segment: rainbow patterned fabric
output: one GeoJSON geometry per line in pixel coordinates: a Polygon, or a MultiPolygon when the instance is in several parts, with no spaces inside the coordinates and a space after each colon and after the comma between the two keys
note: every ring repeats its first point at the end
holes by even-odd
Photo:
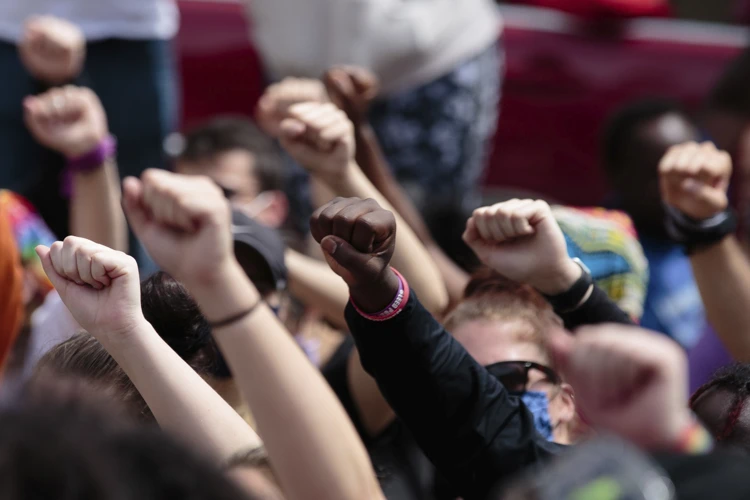
{"type": "Polygon", "coordinates": [[[0,206],[4,207],[9,218],[14,237],[25,269],[31,273],[44,292],[53,289],[42,268],[41,263],[35,251],[35,247],[40,244],[50,246],[56,239],[53,234],[28,200],[13,192],[6,190],[0,190],[0,206]]]}
{"type": "Polygon", "coordinates": [[[565,236],[569,255],[580,259],[590,270],[595,282],[615,302],[637,322],[643,314],[648,282],[648,263],[631,219],[625,213],[601,208],[581,208],[554,206],[552,211],[565,236]]]}

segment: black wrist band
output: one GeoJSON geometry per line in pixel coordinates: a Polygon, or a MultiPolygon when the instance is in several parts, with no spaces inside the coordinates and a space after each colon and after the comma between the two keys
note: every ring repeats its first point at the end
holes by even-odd
{"type": "Polygon", "coordinates": [[[665,212],[666,216],[665,221],[667,232],[672,240],[683,245],[687,253],[691,254],[704,248],[714,245],[737,230],[737,218],[733,211],[728,209],[707,219],[699,220],[690,217],[670,206],[665,206],[665,212]]]}
{"type": "Polygon", "coordinates": [[[581,307],[590,296],[594,285],[593,279],[590,272],[579,259],[573,259],[582,269],[581,277],[566,291],[560,294],[552,296],[544,295],[548,302],[552,305],[555,312],[559,314],[572,312],[581,307]]]}
{"type": "Polygon", "coordinates": [[[229,326],[243,319],[253,313],[264,300],[260,299],[247,310],[220,321],[212,322],[208,322],[209,326],[212,330],[229,326]]]}

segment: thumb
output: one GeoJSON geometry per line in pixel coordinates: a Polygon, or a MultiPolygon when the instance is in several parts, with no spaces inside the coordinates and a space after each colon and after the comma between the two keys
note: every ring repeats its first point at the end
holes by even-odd
{"type": "Polygon", "coordinates": [[[329,235],[321,240],[321,247],[327,257],[329,257],[344,271],[351,275],[351,277],[356,279],[361,278],[366,271],[370,255],[361,253],[354,248],[351,244],[336,236],[329,235]]]}
{"type": "Polygon", "coordinates": [[[59,275],[53,266],[50,255],[50,248],[44,245],[40,245],[35,248],[35,250],[41,261],[42,266],[47,276],[54,287],[60,294],[62,290],[64,290],[68,282],[65,278],[59,275]]]}
{"type": "Polygon", "coordinates": [[[573,350],[574,337],[561,328],[554,328],[547,339],[546,343],[556,369],[561,373],[565,373],[569,364],[569,360],[573,350]]]}
{"type": "Polygon", "coordinates": [[[304,133],[306,129],[306,125],[302,122],[296,119],[292,118],[287,118],[282,121],[280,125],[280,132],[283,137],[289,139],[295,139],[300,137],[304,133]]]}

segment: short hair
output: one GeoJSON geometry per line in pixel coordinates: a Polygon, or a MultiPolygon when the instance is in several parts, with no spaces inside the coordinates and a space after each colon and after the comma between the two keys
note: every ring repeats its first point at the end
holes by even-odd
{"type": "Polygon", "coordinates": [[[445,328],[449,331],[467,322],[479,320],[500,321],[522,321],[531,327],[520,334],[522,339],[542,346],[551,327],[562,326],[562,321],[554,312],[552,306],[531,286],[517,283],[488,268],[482,268],[473,275],[465,290],[463,300],[449,312],[444,321],[445,328]]]}
{"type": "Polygon", "coordinates": [[[724,389],[733,395],[733,400],[726,417],[721,427],[716,429],[709,429],[717,441],[724,441],[730,439],[735,430],[750,393],[750,363],[734,363],[717,371],[712,378],[695,392],[690,399],[689,406],[694,408],[698,400],[710,389],[724,389]]]}
{"type": "Polygon", "coordinates": [[[19,500],[27,498],[75,498],[81,500],[139,500],[169,498],[235,500],[250,497],[231,481],[216,467],[154,426],[132,425],[115,417],[105,410],[105,402],[92,405],[84,391],[64,387],[56,392],[49,384],[46,389],[34,391],[0,411],[0,490],[0,497],[6,500],[19,500]]]}
{"type": "Polygon", "coordinates": [[[733,114],[746,117],[750,116],[750,94],[748,90],[750,87],[750,49],[746,49],[735,59],[730,63],[720,78],[718,83],[713,89],[708,100],[708,107],[733,114]]]}
{"type": "Polygon", "coordinates": [[[623,160],[627,151],[632,147],[636,132],[639,127],[657,118],[670,114],[678,114],[687,117],[685,110],[677,103],[667,99],[653,98],[633,102],[626,105],[613,114],[605,126],[602,144],[602,159],[604,167],[609,176],[620,174],[624,167],[623,160]]]}
{"type": "Polygon", "coordinates": [[[235,150],[241,150],[252,154],[255,160],[255,171],[261,191],[283,190],[286,181],[280,149],[273,140],[261,131],[253,122],[246,118],[235,116],[222,116],[205,123],[187,132],[184,137],[184,148],[178,156],[177,160],[198,164],[212,159],[218,155],[235,150]]]}

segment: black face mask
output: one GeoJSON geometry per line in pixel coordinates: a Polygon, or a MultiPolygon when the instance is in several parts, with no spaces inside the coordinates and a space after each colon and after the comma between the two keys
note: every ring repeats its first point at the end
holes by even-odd
{"type": "Polygon", "coordinates": [[[487,371],[501,382],[509,392],[516,393],[521,393],[526,392],[529,388],[529,371],[536,370],[544,374],[547,380],[554,384],[558,384],[562,381],[555,371],[548,367],[535,362],[521,361],[503,361],[485,367],[487,371]]]}

